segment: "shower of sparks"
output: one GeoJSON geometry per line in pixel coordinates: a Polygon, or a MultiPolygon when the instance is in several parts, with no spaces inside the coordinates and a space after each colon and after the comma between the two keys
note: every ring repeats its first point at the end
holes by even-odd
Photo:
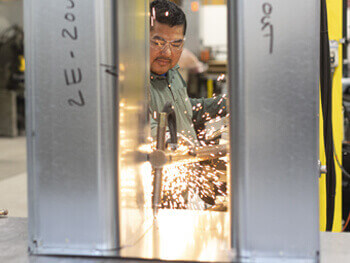
{"type": "Polygon", "coordinates": [[[204,201],[207,203],[214,205],[217,193],[225,197],[224,183],[219,180],[220,171],[209,165],[203,165],[199,163],[193,163],[195,164],[179,165],[170,165],[163,168],[163,190],[161,207],[171,209],[200,209],[204,201]],[[195,200],[196,196],[201,198],[203,201],[195,200]]]}
{"type": "MultiPolygon", "coordinates": [[[[204,202],[208,204],[215,205],[215,201],[217,196],[226,197],[226,184],[223,178],[226,177],[227,157],[221,157],[215,160],[188,164],[180,163],[163,166],[162,191],[161,208],[176,209],[205,209],[204,202]]],[[[215,145],[215,141],[205,140],[219,132],[225,132],[229,129],[223,124],[219,130],[213,128],[209,130],[197,130],[198,139],[201,147],[210,146],[215,145]]],[[[223,117],[227,117],[230,115],[212,117],[208,112],[202,112],[203,106],[200,102],[192,107],[193,112],[199,112],[202,118],[210,123],[219,122],[223,117]]],[[[150,153],[156,149],[156,142],[148,140],[150,142],[138,148],[141,152],[150,153]]],[[[179,146],[176,151],[178,153],[182,152],[186,155],[192,147],[180,140],[179,146]]],[[[223,95],[217,103],[217,105],[223,105],[224,99],[227,95],[223,95]]],[[[219,115],[224,115],[224,105],[218,112],[219,115]]],[[[182,130],[180,133],[186,134],[191,132],[182,130]]],[[[157,119],[157,113],[153,112],[154,119],[157,119]]],[[[222,80],[226,77],[221,76],[222,80]]],[[[192,122],[196,123],[195,118],[192,122]]]]}
{"type": "MultiPolygon", "coordinates": [[[[216,167],[218,162],[201,162],[188,164],[178,163],[164,166],[163,170],[162,187],[162,195],[161,208],[174,209],[189,209],[202,210],[205,208],[204,203],[215,205],[216,195],[226,196],[226,186],[224,182],[220,180],[220,175],[225,175],[225,171],[220,170],[216,167]]],[[[155,141],[138,149],[144,152],[149,152],[155,149],[155,141]]],[[[175,152],[189,153],[189,146],[179,142],[179,146],[175,152]]]]}

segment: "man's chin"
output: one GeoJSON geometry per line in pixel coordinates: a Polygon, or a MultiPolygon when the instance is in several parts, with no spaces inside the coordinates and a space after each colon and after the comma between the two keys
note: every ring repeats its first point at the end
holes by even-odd
{"type": "Polygon", "coordinates": [[[157,75],[162,75],[168,72],[169,70],[169,68],[163,69],[155,69],[151,68],[151,72],[157,75]]]}
{"type": "Polygon", "coordinates": [[[167,73],[172,67],[172,65],[169,61],[169,63],[164,63],[163,65],[156,60],[151,63],[151,72],[155,74],[160,75],[167,73]]]}

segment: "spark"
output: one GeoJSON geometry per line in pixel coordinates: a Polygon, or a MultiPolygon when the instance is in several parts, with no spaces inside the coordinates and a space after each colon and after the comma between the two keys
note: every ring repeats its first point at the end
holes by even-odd
{"type": "Polygon", "coordinates": [[[217,80],[218,82],[223,81],[224,81],[225,77],[225,74],[220,74],[222,75],[218,76],[217,80]]]}
{"type": "MultiPolygon", "coordinates": [[[[203,210],[205,208],[201,200],[213,200],[210,202],[215,202],[216,197],[216,193],[226,196],[226,193],[219,189],[224,184],[219,180],[220,174],[224,174],[224,173],[209,165],[204,165],[200,163],[182,164],[178,163],[164,166],[163,170],[162,197],[161,208],[174,209],[199,209],[203,210]]],[[[155,142],[153,141],[146,146],[144,145],[142,149],[143,152],[148,152],[152,149],[155,150],[155,142]]],[[[177,151],[188,152],[190,147],[179,141],[179,146],[177,151]]],[[[206,146],[205,142],[199,141],[204,148],[206,146]]]]}

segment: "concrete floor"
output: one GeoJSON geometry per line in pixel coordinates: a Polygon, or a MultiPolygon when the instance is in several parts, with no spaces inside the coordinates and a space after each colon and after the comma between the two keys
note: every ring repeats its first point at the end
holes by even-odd
{"type": "Polygon", "coordinates": [[[26,162],[26,141],[25,137],[5,138],[0,137],[0,209],[9,209],[9,217],[27,217],[27,185],[26,162]]]}

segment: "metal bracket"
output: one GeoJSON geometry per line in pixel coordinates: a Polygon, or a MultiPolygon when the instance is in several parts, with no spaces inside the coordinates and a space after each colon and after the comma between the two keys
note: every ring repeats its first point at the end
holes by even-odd
{"type": "Polygon", "coordinates": [[[339,42],[335,40],[330,40],[330,58],[331,68],[334,69],[339,65],[339,42]]]}

